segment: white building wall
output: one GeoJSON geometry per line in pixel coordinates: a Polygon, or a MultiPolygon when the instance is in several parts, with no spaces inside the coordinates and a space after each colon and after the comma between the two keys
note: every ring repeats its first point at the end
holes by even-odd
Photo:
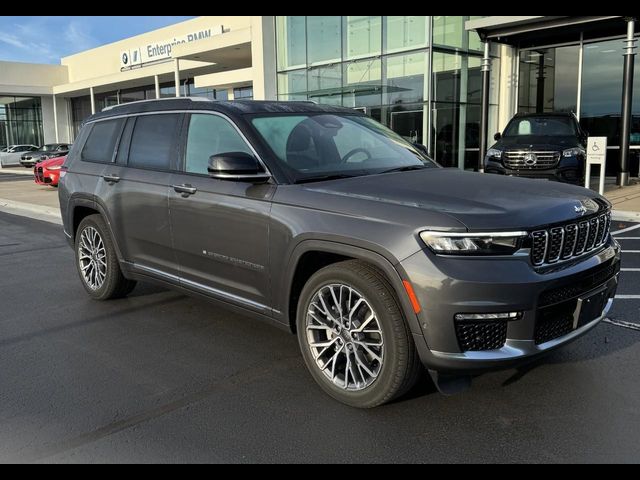
{"type": "Polygon", "coordinates": [[[69,102],[64,98],[56,98],[58,129],[58,139],[56,140],[56,131],[54,119],[53,100],[53,96],[41,96],[44,141],[44,143],[56,143],[57,140],[62,143],[68,142],[72,142],[71,133],[71,127],[69,123],[70,116],[69,107],[69,102]]]}

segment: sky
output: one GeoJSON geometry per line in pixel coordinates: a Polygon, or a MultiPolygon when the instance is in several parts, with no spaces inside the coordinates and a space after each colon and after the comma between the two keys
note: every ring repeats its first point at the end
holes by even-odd
{"type": "Polygon", "coordinates": [[[36,16],[0,16],[0,60],[9,61],[39,63],[59,64],[62,57],[116,41],[192,18],[191,16],[36,16]]]}

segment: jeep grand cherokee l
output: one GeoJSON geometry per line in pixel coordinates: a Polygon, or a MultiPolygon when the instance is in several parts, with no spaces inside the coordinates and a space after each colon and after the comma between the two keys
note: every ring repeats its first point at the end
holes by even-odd
{"type": "Polygon", "coordinates": [[[98,113],[86,121],[62,171],[59,193],[65,232],[74,249],[80,278],[89,296],[102,301],[127,295],[138,281],[152,281],[207,298],[296,333],[306,365],[317,383],[335,399],[356,407],[372,407],[393,400],[409,390],[425,364],[440,390],[448,394],[467,386],[473,373],[518,365],[573,340],[595,327],[609,309],[616,291],[621,250],[609,233],[611,221],[610,203],[595,193],[576,186],[442,169],[411,144],[373,120],[353,110],[301,102],[217,102],[195,99],[169,99],[127,104],[98,113]]]}
{"type": "Polygon", "coordinates": [[[489,173],[545,179],[576,184],[583,184],[586,156],[585,152],[587,136],[582,130],[574,114],[568,113],[546,113],[542,114],[518,114],[510,122],[502,134],[498,133],[495,137],[497,142],[487,153],[485,161],[485,171],[489,173]]]}

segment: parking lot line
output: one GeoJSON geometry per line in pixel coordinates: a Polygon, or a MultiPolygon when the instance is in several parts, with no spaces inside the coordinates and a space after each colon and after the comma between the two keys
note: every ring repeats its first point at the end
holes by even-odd
{"type": "Polygon", "coordinates": [[[640,250],[622,250],[621,253],[635,254],[640,253],[640,250]]]}
{"type": "Polygon", "coordinates": [[[615,299],[626,300],[631,300],[640,299],[640,295],[616,295],[615,299]]]}
{"type": "Polygon", "coordinates": [[[624,272],[640,272],[640,268],[622,268],[621,271],[624,272]]]}
{"type": "Polygon", "coordinates": [[[616,240],[640,240],[640,237],[617,237],[616,240]]]}
{"type": "Polygon", "coordinates": [[[640,224],[633,226],[625,229],[614,232],[610,233],[615,236],[632,231],[638,229],[640,229],[640,224]]]}
{"type": "Polygon", "coordinates": [[[640,325],[632,323],[622,321],[614,320],[607,318],[603,321],[612,325],[613,325],[633,330],[640,331],[640,325]]]}

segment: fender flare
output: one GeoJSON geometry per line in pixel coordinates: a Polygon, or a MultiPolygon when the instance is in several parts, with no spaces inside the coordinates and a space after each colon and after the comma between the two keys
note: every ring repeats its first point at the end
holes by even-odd
{"type": "MultiPolygon", "coordinates": [[[[94,196],[79,194],[74,194],[69,201],[69,225],[73,226],[75,222],[75,214],[74,214],[76,207],[85,207],[97,211],[104,219],[108,229],[116,251],[116,255],[121,265],[124,259],[116,237],[113,231],[111,218],[105,205],[94,196]]],[[[71,241],[75,242],[75,232],[69,232],[71,235],[71,241]]]]}
{"type": "Polygon", "coordinates": [[[290,326],[289,307],[294,277],[301,258],[305,254],[311,251],[316,251],[344,256],[367,262],[380,270],[391,284],[412,334],[422,336],[423,334],[418,318],[414,311],[413,307],[402,282],[408,277],[399,263],[393,263],[386,257],[372,250],[343,243],[326,240],[304,240],[295,247],[289,260],[284,280],[285,292],[285,302],[283,306],[283,313],[286,321],[290,326]]]}

